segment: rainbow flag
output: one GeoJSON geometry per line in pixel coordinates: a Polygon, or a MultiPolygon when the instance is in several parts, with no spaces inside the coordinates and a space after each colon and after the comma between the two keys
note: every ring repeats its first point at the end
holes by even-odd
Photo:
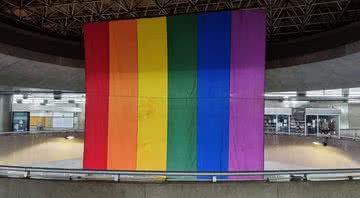
{"type": "Polygon", "coordinates": [[[263,96],[264,90],[266,15],[264,10],[238,10],[221,12],[104,22],[84,25],[84,30],[86,64],[86,115],[84,156],[83,167],[87,169],[141,170],[197,171],[263,170],[264,162],[263,123],[264,100],[263,96]]]}

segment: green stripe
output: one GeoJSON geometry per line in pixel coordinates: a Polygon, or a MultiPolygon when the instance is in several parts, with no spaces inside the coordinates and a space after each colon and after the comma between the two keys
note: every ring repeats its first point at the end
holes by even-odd
{"type": "Polygon", "coordinates": [[[191,15],[185,15],[181,16],[176,16],[168,17],[167,23],[168,41],[168,94],[169,98],[168,103],[168,134],[167,167],[167,171],[196,171],[196,146],[197,102],[196,98],[197,94],[197,16],[191,15]]]}

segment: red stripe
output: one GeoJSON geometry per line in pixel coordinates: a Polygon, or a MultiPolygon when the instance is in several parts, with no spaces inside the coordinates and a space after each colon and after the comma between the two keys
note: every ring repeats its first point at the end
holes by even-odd
{"type": "Polygon", "coordinates": [[[109,24],[107,23],[87,24],[84,27],[85,56],[86,70],[85,69],[86,77],[86,107],[84,147],[84,152],[83,169],[107,169],[107,164],[108,114],[109,80],[109,24]]]}

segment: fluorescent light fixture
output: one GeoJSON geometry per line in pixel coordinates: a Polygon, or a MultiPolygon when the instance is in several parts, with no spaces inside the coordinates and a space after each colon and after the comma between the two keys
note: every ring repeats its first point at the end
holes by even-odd
{"type": "Polygon", "coordinates": [[[353,104],[360,104],[360,99],[350,99],[349,98],[348,103],[353,104]]]}
{"type": "Polygon", "coordinates": [[[352,97],[360,97],[360,88],[349,88],[349,95],[350,99],[352,97]]]}
{"type": "Polygon", "coordinates": [[[296,98],[292,98],[289,100],[284,100],[283,103],[292,104],[306,104],[310,102],[306,100],[297,100],[296,98]]]}
{"type": "Polygon", "coordinates": [[[66,136],[65,139],[70,140],[75,139],[75,137],[73,136],[66,136]]]}
{"type": "Polygon", "coordinates": [[[342,94],[342,89],[331,89],[329,90],[320,90],[306,91],[306,96],[309,97],[340,97],[344,96],[342,94]]]}
{"type": "Polygon", "coordinates": [[[263,95],[266,97],[282,97],[286,98],[293,97],[297,96],[297,92],[290,91],[288,92],[268,92],[263,95]]]}

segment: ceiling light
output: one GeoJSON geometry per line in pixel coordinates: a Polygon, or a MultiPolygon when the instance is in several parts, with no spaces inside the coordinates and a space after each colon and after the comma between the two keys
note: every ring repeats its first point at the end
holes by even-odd
{"type": "Polygon", "coordinates": [[[358,99],[349,99],[348,102],[349,103],[355,104],[359,104],[360,102],[360,100],[358,99]]]}
{"type": "Polygon", "coordinates": [[[73,136],[66,136],[65,139],[70,140],[75,139],[75,137],[73,136]]]}

